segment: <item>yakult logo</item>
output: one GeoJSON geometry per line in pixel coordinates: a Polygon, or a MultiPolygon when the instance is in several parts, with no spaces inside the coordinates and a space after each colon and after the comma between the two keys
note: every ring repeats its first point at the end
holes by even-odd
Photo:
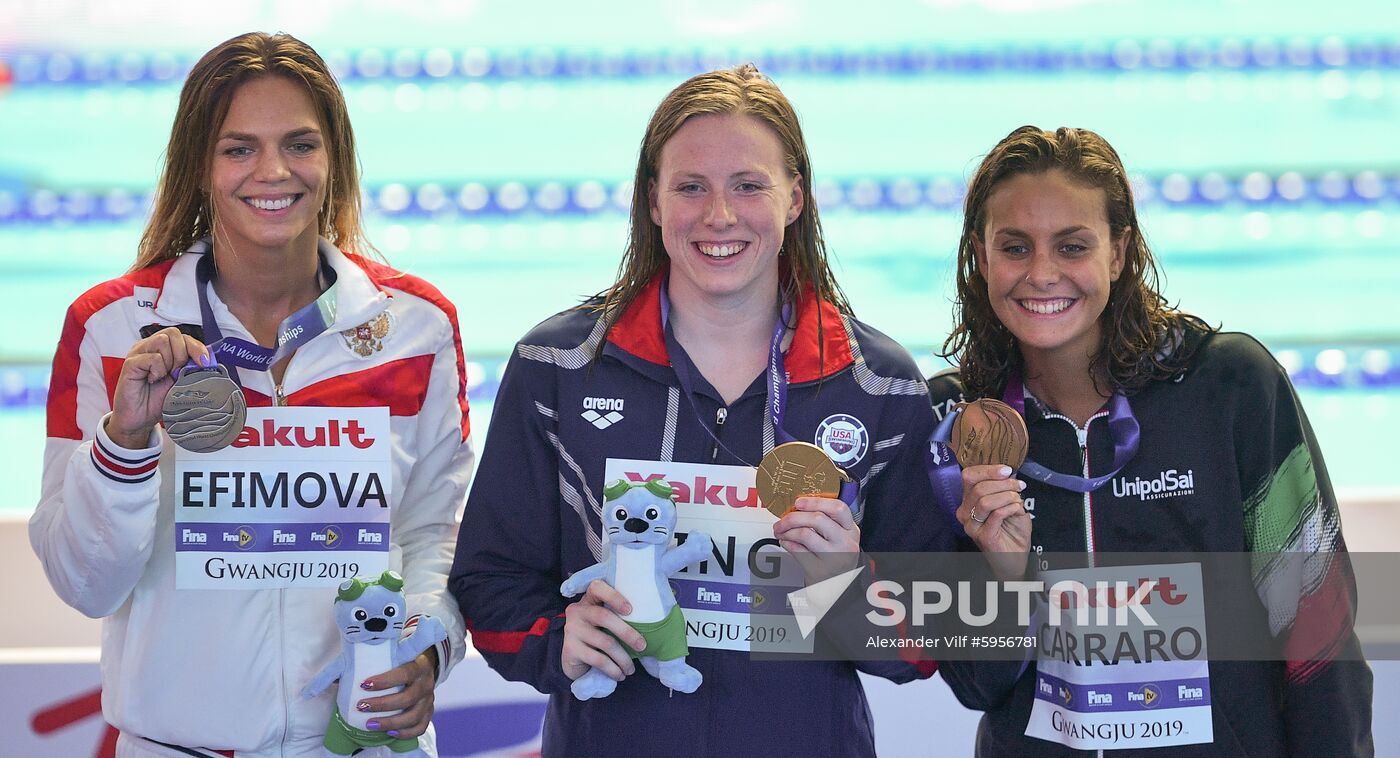
{"type": "Polygon", "coordinates": [[[1136,477],[1130,480],[1126,477],[1115,478],[1112,482],[1114,496],[1121,498],[1135,495],[1142,501],[1194,494],[1194,479],[1193,470],[1188,469],[1185,473],[1179,473],[1177,469],[1170,469],[1161,473],[1155,478],[1148,480],[1136,477]]]}
{"type": "Polygon", "coordinates": [[[367,431],[355,420],[343,421],[332,419],[321,425],[307,426],[277,424],[272,419],[264,419],[260,426],[245,426],[239,436],[232,444],[233,448],[254,447],[296,447],[303,448],[326,447],[339,447],[346,444],[358,449],[366,449],[374,444],[375,439],[367,436],[367,431]]]}
{"type": "Polygon", "coordinates": [[[638,483],[663,478],[671,484],[675,495],[674,499],[677,504],[688,504],[726,506],[732,508],[758,508],[759,504],[756,488],[711,483],[708,477],[702,475],[685,480],[674,477],[664,477],[660,474],[645,474],[630,471],[624,473],[629,482],[638,483]]]}

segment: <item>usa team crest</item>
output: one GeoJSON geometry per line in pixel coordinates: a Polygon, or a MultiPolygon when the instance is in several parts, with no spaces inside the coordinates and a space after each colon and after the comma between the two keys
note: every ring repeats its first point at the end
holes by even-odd
{"type": "Polygon", "coordinates": [[[385,311],[372,320],[353,328],[341,332],[347,346],[354,352],[362,357],[368,357],[374,353],[383,349],[384,340],[388,337],[391,327],[391,321],[389,313],[385,311]]]}
{"type": "Polygon", "coordinates": [[[863,458],[869,447],[868,431],[860,420],[847,414],[833,414],[821,422],[817,429],[814,441],[837,465],[848,466],[858,462],[863,458]]]}

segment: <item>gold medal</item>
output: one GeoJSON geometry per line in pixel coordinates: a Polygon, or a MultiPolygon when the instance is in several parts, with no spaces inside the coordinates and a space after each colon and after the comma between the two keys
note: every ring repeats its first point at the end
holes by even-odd
{"type": "Polygon", "coordinates": [[[955,408],[962,410],[953,422],[950,444],[960,466],[1002,464],[1017,470],[1025,460],[1028,447],[1028,433],[1023,418],[1014,408],[998,400],[984,398],[967,403],[961,403],[955,408]]]}
{"type": "Polygon", "coordinates": [[[849,481],[849,476],[834,464],[821,448],[806,442],[795,441],[779,445],[763,457],[758,467],[756,484],[761,505],[779,518],[794,507],[796,498],[807,496],[834,498],[839,496],[842,482],[849,481]]]}

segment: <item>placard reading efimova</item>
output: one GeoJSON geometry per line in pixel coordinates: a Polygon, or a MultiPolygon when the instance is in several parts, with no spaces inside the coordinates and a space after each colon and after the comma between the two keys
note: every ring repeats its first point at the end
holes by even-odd
{"type": "Polygon", "coordinates": [[[267,589],[293,587],[332,587],[355,575],[376,575],[387,569],[390,531],[391,445],[388,408],[250,407],[243,431],[229,447],[204,455],[177,448],[173,483],[177,589],[267,589]]]}

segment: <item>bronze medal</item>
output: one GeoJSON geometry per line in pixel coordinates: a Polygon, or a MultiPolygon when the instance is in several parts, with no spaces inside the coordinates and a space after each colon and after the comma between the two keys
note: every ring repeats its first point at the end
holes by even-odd
{"type": "Polygon", "coordinates": [[[839,496],[842,482],[849,481],[849,476],[834,464],[821,448],[806,442],[794,441],[777,446],[762,458],[758,467],[756,483],[760,504],[779,518],[793,508],[798,497],[808,496],[835,498],[839,496]]]}
{"type": "Polygon", "coordinates": [[[177,445],[192,452],[203,453],[215,452],[231,444],[241,432],[246,421],[246,402],[240,388],[228,375],[227,369],[221,365],[210,368],[198,368],[186,370],[178,377],[166,396],[162,410],[162,417],[167,433],[177,445]]]}
{"type": "Polygon", "coordinates": [[[1017,470],[1025,460],[1028,447],[1028,432],[1022,416],[1012,407],[995,399],[982,398],[968,403],[961,403],[955,408],[961,411],[952,424],[950,444],[960,466],[1002,464],[1017,470]]]}

